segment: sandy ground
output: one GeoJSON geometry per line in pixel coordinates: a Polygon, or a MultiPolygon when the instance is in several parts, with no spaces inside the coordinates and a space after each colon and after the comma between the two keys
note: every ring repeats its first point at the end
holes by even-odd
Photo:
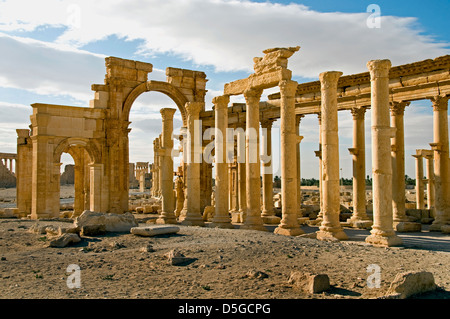
{"type": "MultiPolygon", "coordinates": [[[[424,298],[450,298],[450,236],[439,233],[426,232],[400,235],[404,240],[404,248],[377,248],[365,245],[363,241],[369,231],[345,229],[350,241],[336,243],[322,242],[314,239],[277,235],[272,233],[273,227],[265,226],[269,231],[265,232],[236,229],[231,230],[181,226],[178,234],[147,238],[125,233],[111,233],[97,237],[83,237],[81,243],[63,248],[48,248],[49,238],[27,231],[36,221],[24,220],[0,219],[0,298],[207,298],[251,298],[374,298],[383,296],[397,273],[408,271],[429,271],[433,273],[437,285],[442,289],[419,297],[424,298]],[[329,291],[313,295],[298,292],[287,282],[292,270],[328,274],[332,287],[329,291]],[[192,257],[192,262],[182,266],[169,265],[164,254],[173,249],[178,249],[187,257],[192,257]],[[367,266],[375,263],[381,267],[381,288],[367,288],[368,275],[367,266]],[[67,277],[72,274],[65,271],[70,264],[77,264],[81,270],[81,288],[67,288],[67,277]],[[267,274],[267,278],[252,278],[245,276],[251,269],[267,274]],[[141,252],[140,248],[152,245],[154,252],[141,252]]],[[[52,221],[39,221],[41,225],[70,226],[70,222],[52,221]]],[[[316,227],[302,227],[307,232],[317,231],[316,227]]],[[[155,216],[136,215],[136,218],[147,218],[155,216]]]]}

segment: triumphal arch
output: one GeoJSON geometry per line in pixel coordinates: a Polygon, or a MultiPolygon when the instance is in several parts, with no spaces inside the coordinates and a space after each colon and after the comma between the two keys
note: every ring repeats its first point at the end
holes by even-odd
{"type": "MultiPolygon", "coordinates": [[[[225,84],[223,94],[213,98],[213,110],[205,110],[206,73],[174,68],[166,68],[167,81],[148,81],[148,75],[152,70],[152,64],[112,57],[106,58],[105,83],[91,85],[95,95],[88,108],[36,103],[32,105],[31,130],[18,129],[17,182],[19,211],[35,219],[58,216],[60,159],[63,152],[71,154],[75,162],[75,213],[87,210],[110,213],[128,212],[129,158],[128,149],[129,113],[135,99],[145,92],[156,91],[168,95],[175,103],[182,116],[183,130],[188,138],[184,140],[182,152],[200,160],[185,162],[176,171],[183,174],[183,184],[176,183],[177,193],[183,188],[182,205],[175,208],[174,188],[173,145],[173,118],[175,109],[161,108],[163,133],[153,141],[154,154],[152,195],[161,197],[162,207],[157,223],[180,223],[188,225],[205,225],[202,214],[204,208],[211,205],[212,181],[212,167],[215,166],[215,195],[213,216],[208,226],[231,227],[232,222],[241,222],[242,228],[265,230],[264,224],[277,224],[276,233],[295,236],[303,233],[301,228],[302,210],[300,159],[300,122],[306,116],[317,116],[320,134],[317,155],[320,180],[320,213],[316,221],[319,227],[316,238],[324,240],[343,240],[347,238],[340,221],[338,112],[351,112],[353,119],[353,146],[349,150],[353,160],[353,215],[346,223],[351,226],[371,225],[372,230],[366,241],[375,245],[390,246],[402,244],[396,232],[417,228],[408,219],[405,212],[405,157],[404,112],[412,101],[428,100],[433,111],[433,140],[429,141],[430,149],[418,151],[416,158],[428,158],[429,185],[433,185],[433,199],[428,202],[428,209],[433,211],[434,221],[429,229],[438,231],[450,223],[450,190],[448,116],[448,100],[450,96],[450,55],[393,67],[388,59],[367,62],[367,72],[344,76],[340,71],[325,71],[318,75],[319,81],[299,84],[293,80],[287,61],[300,47],[266,49],[263,57],[254,57],[254,72],[246,78],[225,84]],[[260,160],[260,127],[270,131],[273,122],[280,119],[281,150],[281,219],[275,216],[273,208],[273,177],[268,164],[260,160]],[[373,217],[369,218],[366,209],[365,186],[365,113],[371,111],[373,217]],[[229,128],[242,129],[245,139],[236,138],[233,143],[244,144],[231,163],[221,160],[230,149],[223,139],[216,138],[229,128]],[[214,129],[214,163],[201,157],[209,142],[200,140],[200,147],[195,145],[198,134],[202,136],[209,129],[214,129]],[[278,87],[279,93],[269,95],[268,101],[260,101],[264,89],[278,87]],[[243,95],[246,103],[230,103],[230,96],[243,95]]],[[[270,133],[263,141],[269,156],[271,152],[270,133]]]]}

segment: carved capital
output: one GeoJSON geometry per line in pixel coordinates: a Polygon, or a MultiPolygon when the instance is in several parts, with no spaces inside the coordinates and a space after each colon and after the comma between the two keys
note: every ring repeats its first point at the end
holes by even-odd
{"type": "Polygon", "coordinates": [[[429,99],[432,101],[433,110],[436,111],[447,111],[448,109],[448,101],[450,97],[448,96],[436,96],[429,99]]]}
{"type": "Polygon", "coordinates": [[[261,126],[262,128],[271,129],[273,124],[276,120],[277,119],[265,119],[261,120],[261,126]]]}
{"type": "Polygon", "coordinates": [[[160,111],[163,121],[168,121],[173,120],[174,115],[176,111],[176,109],[170,108],[162,108],[160,111]]]}
{"type": "Polygon", "coordinates": [[[319,77],[321,85],[321,88],[326,90],[329,89],[337,89],[337,84],[339,79],[343,74],[342,72],[338,71],[328,71],[320,74],[319,77]]]}
{"type": "Polygon", "coordinates": [[[410,102],[406,102],[402,101],[400,102],[392,101],[394,102],[390,102],[390,107],[391,115],[394,116],[403,116],[405,108],[410,105],[410,102]]]}
{"type": "Polygon", "coordinates": [[[296,127],[300,125],[301,119],[305,117],[305,115],[303,114],[296,114],[295,121],[296,127]]]}
{"type": "Polygon", "coordinates": [[[247,103],[248,104],[259,103],[263,90],[259,89],[246,89],[244,92],[244,96],[247,103]]]}
{"type": "Polygon", "coordinates": [[[357,119],[364,120],[365,116],[366,108],[364,107],[358,107],[360,108],[355,107],[351,109],[351,113],[353,117],[354,120],[359,120],[357,119]]]}
{"type": "Polygon", "coordinates": [[[296,81],[284,80],[283,80],[279,82],[279,85],[281,97],[295,97],[295,94],[297,90],[298,84],[296,81]]]}
{"type": "Polygon", "coordinates": [[[217,109],[223,109],[228,107],[228,104],[230,100],[230,98],[228,95],[224,95],[222,96],[218,96],[213,98],[212,102],[214,105],[216,110],[217,109]]]}
{"type": "Polygon", "coordinates": [[[188,116],[195,118],[198,118],[200,112],[203,108],[204,103],[202,102],[187,102],[185,106],[188,116]]]}
{"type": "Polygon", "coordinates": [[[371,79],[372,80],[377,79],[375,78],[389,77],[389,73],[391,66],[391,61],[387,59],[383,59],[385,60],[372,60],[367,63],[367,67],[370,73],[371,79]]]}

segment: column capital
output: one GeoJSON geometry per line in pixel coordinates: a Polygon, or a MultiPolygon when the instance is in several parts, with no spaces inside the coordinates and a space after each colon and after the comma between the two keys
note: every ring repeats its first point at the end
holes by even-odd
{"type": "Polygon", "coordinates": [[[305,117],[305,114],[296,114],[295,121],[296,126],[300,126],[299,125],[301,121],[301,119],[305,117]]]}
{"type": "Polygon", "coordinates": [[[393,101],[391,102],[390,103],[390,107],[391,115],[393,116],[404,115],[405,108],[410,105],[410,102],[401,101],[399,102],[393,101]]]}
{"type": "Polygon", "coordinates": [[[198,117],[200,112],[203,108],[204,103],[202,102],[187,102],[185,106],[188,116],[198,117]]]}
{"type": "Polygon", "coordinates": [[[260,98],[262,94],[263,90],[261,89],[260,89],[249,88],[245,90],[243,94],[247,102],[248,103],[253,101],[250,100],[257,100],[259,103],[260,98]]]}
{"type": "Polygon", "coordinates": [[[354,120],[361,119],[359,120],[364,120],[365,117],[366,107],[355,107],[351,109],[351,113],[353,117],[354,120]]]}
{"type": "Polygon", "coordinates": [[[172,120],[176,111],[176,109],[170,108],[162,108],[160,111],[161,115],[163,120],[172,120]]]}
{"type": "Polygon", "coordinates": [[[298,84],[296,81],[287,80],[283,80],[279,82],[280,94],[283,96],[291,97],[295,97],[295,94],[297,90],[298,84]]]}
{"type": "Polygon", "coordinates": [[[342,72],[338,71],[326,71],[328,72],[324,72],[320,73],[319,77],[322,89],[328,89],[337,88],[337,84],[339,79],[343,74],[342,72]]]}
{"type": "Polygon", "coordinates": [[[434,111],[444,111],[448,110],[448,101],[450,97],[450,96],[442,96],[438,95],[438,96],[431,97],[430,99],[432,102],[432,104],[434,111]]]}
{"type": "Polygon", "coordinates": [[[215,109],[227,108],[228,106],[229,100],[230,102],[230,97],[227,95],[221,95],[223,96],[218,96],[213,98],[212,101],[215,107],[215,109]]]}
{"type": "Polygon", "coordinates": [[[261,126],[262,128],[271,129],[271,128],[273,124],[276,120],[277,119],[263,119],[259,122],[261,122],[261,126]]]}
{"type": "Polygon", "coordinates": [[[367,68],[369,69],[371,80],[382,77],[389,77],[389,73],[391,66],[391,61],[387,59],[382,59],[384,60],[372,60],[368,62],[367,63],[367,68]]]}

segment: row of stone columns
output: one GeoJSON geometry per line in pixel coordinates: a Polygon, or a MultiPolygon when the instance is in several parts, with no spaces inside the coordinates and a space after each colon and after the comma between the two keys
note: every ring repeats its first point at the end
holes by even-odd
{"type": "Polygon", "coordinates": [[[17,160],[13,158],[0,158],[0,161],[4,166],[8,168],[11,173],[14,173],[13,167],[13,163],[14,163],[14,167],[15,169],[17,160]]]}

